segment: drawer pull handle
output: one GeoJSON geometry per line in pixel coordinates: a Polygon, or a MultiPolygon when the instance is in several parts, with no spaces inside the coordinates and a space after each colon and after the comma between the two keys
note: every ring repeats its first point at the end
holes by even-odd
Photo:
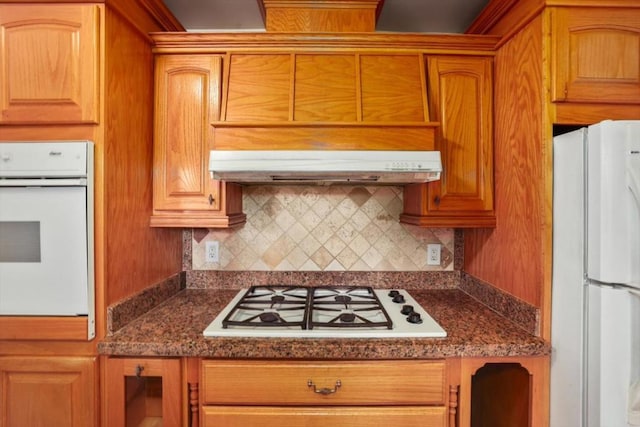
{"type": "Polygon", "coordinates": [[[341,386],[342,385],[340,380],[337,380],[333,389],[327,388],[326,387],[322,388],[317,388],[315,384],[314,384],[312,380],[308,380],[307,385],[309,388],[313,388],[314,393],[325,395],[336,393],[337,391],[341,386]]]}

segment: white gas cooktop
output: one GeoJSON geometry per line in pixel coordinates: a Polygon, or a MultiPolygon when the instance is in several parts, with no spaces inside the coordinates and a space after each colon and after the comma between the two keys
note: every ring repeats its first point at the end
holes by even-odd
{"type": "Polygon", "coordinates": [[[430,338],[447,337],[446,332],[417,302],[406,290],[373,289],[369,287],[301,287],[273,285],[242,289],[202,333],[206,337],[279,337],[302,338],[400,338],[423,337],[430,338]]]}

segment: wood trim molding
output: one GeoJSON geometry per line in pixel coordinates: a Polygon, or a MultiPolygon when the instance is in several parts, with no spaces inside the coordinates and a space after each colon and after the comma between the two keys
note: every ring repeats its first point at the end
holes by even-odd
{"type": "Polygon", "coordinates": [[[469,26],[465,33],[470,34],[487,34],[492,27],[499,21],[517,4],[519,0],[495,0],[489,2],[487,5],[469,26]]]}
{"type": "Polygon", "coordinates": [[[560,6],[577,7],[621,7],[638,8],[638,0],[492,0],[487,5],[469,26],[465,32],[467,34],[493,34],[493,30],[499,22],[507,18],[509,14],[523,14],[526,18],[510,24],[511,30],[508,34],[512,34],[518,31],[544,8],[552,6],[556,7],[560,6]],[[521,9],[521,12],[513,12],[517,9],[521,9]]]}
{"type": "Polygon", "coordinates": [[[448,405],[449,425],[453,427],[459,425],[456,423],[457,417],[457,412],[459,396],[459,385],[450,385],[449,390],[449,401],[448,405]]]}
{"type": "Polygon", "coordinates": [[[428,50],[434,53],[463,53],[467,55],[493,55],[500,37],[491,35],[425,34],[396,34],[378,33],[344,34],[306,33],[303,38],[299,34],[285,33],[153,33],[152,37],[155,43],[154,53],[169,53],[178,52],[183,53],[226,52],[230,50],[238,50],[254,52],[261,52],[270,50],[317,49],[324,51],[328,48],[337,49],[383,49],[401,46],[408,52],[415,50],[428,50]]]}
{"type": "Polygon", "coordinates": [[[88,317],[60,317],[2,316],[0,319],[0,339],[5,340],[57,340],[88,341],[88,317]]]}
{"type": "Polygon", "coordinates": [[[182,24],[177,19],[162,1],[154,0],[137,0],[140,5],[163,27],[165,31],[186,31],[182,24]]]}

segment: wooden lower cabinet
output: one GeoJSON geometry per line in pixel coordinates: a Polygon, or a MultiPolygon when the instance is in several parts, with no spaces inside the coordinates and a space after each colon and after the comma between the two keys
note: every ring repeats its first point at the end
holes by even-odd
{"type": "Polygon", "coordinates": [[[346,361],[204,360],[201,365],[200,401],[203,406],[201,419],[204,427],[223,426],[227,427],[257,425],[269,427],[319,426],[334,425],[353,427],[384,426],[401,423],[431,427],[453,426],[449,421],[448,395],[446,391],[447,375],[447,363],[443,360],[399,361],[346,361]]]}
{"type": "Polygon", "coordinates": [[[106,360],[106,381],[104,401],[104,425],[111,427],[151,427],[155,426],[178,427],[183,425],[184,415],[182,400],[182,369],[181,359],[149,358],[125,358],[111,357],[106,360]]]}
{"type": "Polygon", "coordinates": [[[327,407],[303,407],[299,408],[283,407],[252,407],[230,406],[206,406],[203,410],[203,427],[215,427],[219,426],[232,427],[258,426],[265,427],[324,427],[329,426],[352,427],[386,427],[392,425],[402,425],[428,427],[446,427],[446,411],[444,406],[434,407],[327,407]]]}
{"type": "Polygon", "coordinates": [[[549,375],[550,361],[548,356],[532,357],[474,358],[462,358],[460,367],[459,420],[459,427],[491,426],[496,427],[547,427],[549,410],[549,375]]]}
{"type": "Polygon", "coordinates": [[[83,427],[98,425],[97,418],[97,363],[95,357],[57,357],[53,356],[41,357],[8,356],[0,358],[0,427],[41,427],[50,426],[83,427]]]}

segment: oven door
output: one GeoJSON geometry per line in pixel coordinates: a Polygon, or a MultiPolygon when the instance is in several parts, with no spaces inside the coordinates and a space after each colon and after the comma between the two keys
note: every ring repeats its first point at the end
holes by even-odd
{"type": "Polygon", "coordinates": [[[89,261],[87,215],[87,185],[71,186],[8,187],[0,185],[0,315],[42,315],[64,316],[87,315],[89,311],[89,298],[93,296],[89,286],[89,261]]]}

